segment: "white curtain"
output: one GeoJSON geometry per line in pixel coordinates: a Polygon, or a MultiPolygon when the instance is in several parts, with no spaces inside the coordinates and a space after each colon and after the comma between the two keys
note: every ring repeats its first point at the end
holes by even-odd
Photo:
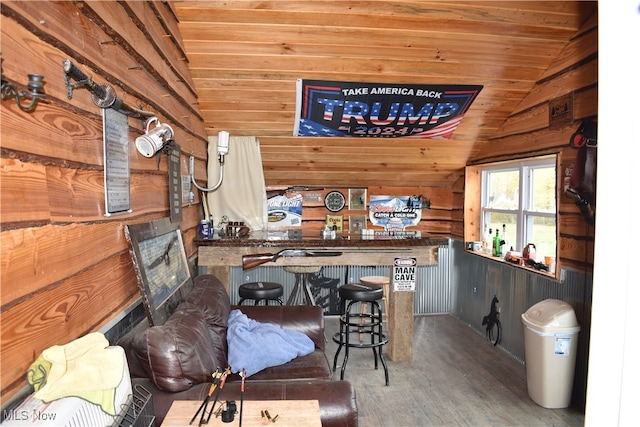
{"type": "MultiPolygon", "coordinates": [[[[210,212],[214,217],[214,222],[218,224],[223,216],[227,216],[230,221],[243,221],[253,231],[266,230],[267,222],[267,200],[259,141],[256,137],[230,136],[229,143],[229,151],[225,158],[222,185],[215,191],[207,193],[210,212]]],[[[209,136],[208,141],[208,186],[212,187],[218,182],[220,168],[217,151],[217,136],[209,136]]]]}

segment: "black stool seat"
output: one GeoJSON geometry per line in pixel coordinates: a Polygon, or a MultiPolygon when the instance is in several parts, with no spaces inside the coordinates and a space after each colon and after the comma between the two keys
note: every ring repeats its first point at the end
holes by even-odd
{"type": "Polygon", "coordinates": [[[344,284],[339,289],[340,301],[340,331],[333,336],[333,341],[338,344],[338,348],[334,356],[333,371],[336,370],[338,358],[343,346],[345,350],[340,379],[343,380],[349,355],[349,348],[372,348],[374,357],[374,369],[378,369],[378,359],[383,364],[385,379],[385,385],[389,386],[389,376],[387,366],[383,356],[381,347],[387,343],[388,339],[382,330],[382,312],[378,301],[383,298],[383,287],[378,285],[358,283],[344,284]],[[370,340],[350,340],[350,334],[369,335],[370,340]],[[352,312],[352,306],[358,304],[363,306],[359,312],[352,312]],[[369,308],[368,313],[365,306],[369,308]]]}
{"type": "Polygon", "coordinates": [[[383,297],[383,290],[382,286],[369,284],[345,284],[339,288],[339,294],[342,299],[347,300],[368,302],[372,301],[381,300],[383,297]]]}
{"type": "Polygon", "coordinates": [[[281,298],[283,295],[283,287],[281,284],[272,282],[250,282],[244,284],[239,287],[239,294],[240,298],[239,305],[242,305],[243,302],[248,299],[254,300],[254,305],[258,305],[259,301],[264,300],[266,306],[269,300],[276,300],[280,305],[284,305],[281,298]]]}

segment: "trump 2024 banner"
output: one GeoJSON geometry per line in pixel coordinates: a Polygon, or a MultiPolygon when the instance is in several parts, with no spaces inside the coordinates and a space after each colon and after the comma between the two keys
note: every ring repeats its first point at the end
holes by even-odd
{"type": "Polygon", "coordinates": [[[353,137],[400,137],[442,139],[449,139],[483,86],[477,85],[421,85],[324,81],[298,79],[297,86],[296,121],[294,128],[294,136],[353,137]]]}

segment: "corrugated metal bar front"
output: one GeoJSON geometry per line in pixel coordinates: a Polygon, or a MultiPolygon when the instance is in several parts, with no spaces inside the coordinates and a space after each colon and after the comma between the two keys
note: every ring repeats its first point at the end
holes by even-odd
{"type": "Polygon", "coordinates": [[[418,284],[416,288],[416,293],[414,301],[414,314],[430,314],[451,313],[453,308],[452,304],[453,298],[451,272],[451,258],[449,246],[438,246],[438,264],[433,266],[423,266],[418,268],[418,284]]]}

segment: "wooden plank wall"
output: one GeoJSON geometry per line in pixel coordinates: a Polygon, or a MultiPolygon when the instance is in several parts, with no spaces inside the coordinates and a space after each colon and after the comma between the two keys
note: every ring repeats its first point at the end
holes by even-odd
{"type": "MultiPolygon", "coordinates": [[[[25,85],[29,73],[44,74],[47,100],[30,113],[20,111],[13,100],[2,100],[1,211],[1,394],[3,402],[24,388],[27,368],[44,349],[56,344],[64,344],[89,332],[97,330],[138,299],[137,283],[123,231],[124,224],[152,220],[169,215],[166,155],[160,163],[139,155],[133,142],[142,132],[143,124],[140,119],[129,118],[131,174],[131,214],[105,217],[103,176],[102,111],[92,102],[89,91],[77,88],[69,101],[63,76],[62,60],[69,59],[98,83],[108,82],[127,104],[155,112],[162,122],[171,124],[182,151],[181,173],[187,175],[189,153],[196,154],[196,177],[206,185],[206,137],[175,17],[168,5],[161,1],[85,2],[3,1],[1,18],[3,71],[5,78],[18,85],[25,85]]],[[[192,243],[200,216],[200,204],[183,207],[183,227],[190,256],[197,252],[192,243]]]]}
{"type": "MultiPolygon", "coordinates": [[[[418,225],[414,227],[408,227],[406,231],[420,231],[424,235],[448,235],[452,234],[453,193],[451,188],[437,187],[403,187],[391,186],[377,186],[367,187],[367,209],[369,208],[368,202],[371,196],[406,196],[421,195],[430,201],[431,205],[429,209],[423,209],[421,213],[421,219],[418,225]]],[[[327,215],[342,215],[345,234],[349,229],[349,216],[354,215],[365,215],[367,219],[367,227],[382,231],[382,227],[373,227],[370,222],[368,210],[349,210],[348,198],[349,188],[342,188],[328,187],[317,190],[299,191],[303,195],[302,230],[310,235],[319,234],[325,224],[327,215]],[[324,196],[331,191],[339,191],[346,197],[347,203],[344,209],[338,212],[330,212],[324,205],[324,196]],[[320,196],[320,200],[306,200],[304,196],[310,193],[320,196]]],[[[291,197],[297,193],[286,194],[291,197]]]]}
{"type": "MultiPolygon", "coordinates": [[[[534,88],[502,126],[496,137],[483,144],[479,155],[472,159],[470,164],[477,165],[484,163],[551,153],[559,153],[559,165],[557,183],[559,199],[558,210],[558,244],[559,256],[558,265],[591,272],[593,265],[594,235],[595,229],[586,222],[574,201],[565,195],[563,181],[565,170],[573,165],[577,156],[577,150],[569,146],[570,137],[576,131],[583,119],[589,118],[597,121],[598,65],[598,44],[597,15],[592,16],[570,43],[540,78],[534,88]],[[549,127],[549,101],[563,96],[572,93],[574,101],[574,123],[561,127],[549,127]]],[[[465,188],[456,186],[454,212],[459,207],[462,212],[463,193],[474,194],[469,188],[477,188],[477,184],[469,182],[465,188]]],[[[480,233],[479,228],[471,227],[464,230],[465,240],[476,240],[480,233]]]]}

